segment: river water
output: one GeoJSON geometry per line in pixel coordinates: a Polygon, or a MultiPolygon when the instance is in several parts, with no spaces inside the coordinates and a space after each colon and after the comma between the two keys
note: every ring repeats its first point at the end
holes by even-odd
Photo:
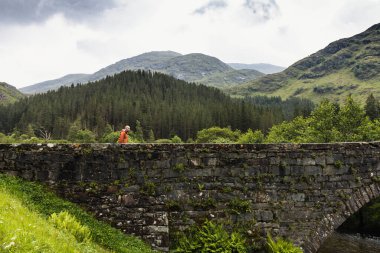
{"type": "Polygon", "coordinates": [[[323,244],[317,253],[380,253],[380,238],[364,238],[359,235],[339,234],[341,233],[334,232],[323,244]]]}

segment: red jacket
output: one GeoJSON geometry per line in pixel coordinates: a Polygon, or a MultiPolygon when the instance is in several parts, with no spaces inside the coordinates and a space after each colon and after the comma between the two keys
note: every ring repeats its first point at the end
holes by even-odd
{"type": "Polygon", "coordinates": [[[124,129],[123,129],[120,134],[118,141],[118,143],[128,143],[128,132],[124,129]]]}

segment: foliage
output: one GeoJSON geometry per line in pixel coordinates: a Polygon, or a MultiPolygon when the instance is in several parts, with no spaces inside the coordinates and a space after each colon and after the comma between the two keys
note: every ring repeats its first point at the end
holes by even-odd
{"type": "Polygon", "coordinates": [[[223,253],[243,253],[247,252],[245,244],[245,239],[238,232],[233,232],[230,234],[224,229],[222,225],[219,225],[207,220],[201,227],[193,229],[188,236],[184,236],[180,238],[178,242],[178,246],[173,252],[180,253],[190,253],[194,252],[201,253],[210,253],[214,252],[223,253]]]}
{"type": "Polygon", "coordinates": [[[368,141],[380,140],[380,122],[376,118],[373,122],[366,116],[364,110],[353,100],[351,96],[348,96],[345,103],[341,106],[332,103],[326,100],[322,101],[318,107],[311,113],[311,116],[306,118],[298,117],[291,121],[282,123],[271,128],[265,140],[265,141],[270,143],[291,142],[295,143],[308,142],[315,142],[319,143],[323,142],[368,141]]]}
{"type": "Polygon", "coordinates": [[[4,182],[0,182],[0,252],[17,252],[22,253],[45,252],[95,252],[111,252],[88,240],[82,240],[78,241],[73,235],[66,230],[62,230],[53,226],[46,218],[34,210],[29,209],[24,203],[23,200],[16,195],[11,193],[7,186],[4,187],[4,182]]]}
{"type": "Polygon", "coordinates": [[[273,126],[270,130],[266,138],[265,142],[272,143],[284,143],[291,142],[293,143],[308,142],[311,135],[309,126],[310,122],[310,119],[301,117],[298,117],[293,120],[289,122],[284,122],[278,125],[273,126]]]}
{"type": "Polygon", "coordinates": [[[149,132],[148,139],[148,143],[152,143],[155,142],[155,136],[153,131],[152,128],[149,132]]]}
{"type": "Polygon", "coordinates": [[[303,253],[302,249],[298,247],[294,246],[294,244],[285,240],[281,238],[277,239],[276,241],[272,239],[272,238],[269,234],[267,240],[267,244],[268,252],[271,253],[303,253]]]}
{"type": "Polygon", "coordinates": [[[196,142],[199,143],[232,143],[237,142],[238,139],[240,135],[240,131],[238,130],[233,131],[231,128],[211,127],[211,128],[200,130],[197,134],[196,142]]]}
{"type": "Polygon", "coordinates": [[[147,138],[151,129],[154,133],[155,139],[170,138],[176,134],[183,140],[194,138],[199,130],[217,125],[223,127],[230,125],[232,129],[240,129],[245,132],[248,128],[266,130],[274,124],[301,114],[310,107],[310,102],[300,103],[299,101],[285,102],[280,99],[233,99],[223,93],[218,89],[184,82],[163,74],[140,71],[126,71],[111,77],[85,85],[61,87],[57,90],[35,95],[22,99],[14,104],[0,107],[0,132],[8,134],[15,129],[26,130],[30,123],[36,131],[43,128],[54,139],[68,139],[74,141],[79,130],[87,129],[94,133],[98,141],[115,130],[119,131],[128,123],[136,133],[136,141],[141,142],[147,138]],[[70,128],[75,123],[74,129],[70,128]],[[140,123],[140,128],[137,119],[140,123]]]}
{"type": "Polygon", "coordinates": [[[380,117],[380,104],[378,100],[376,99],[375,98],[372,93],[367,97],[367,98],[365,106],[365,109],[364,107],[367,116],[372,120],[373,120],[380,117]]]}
{"type": "Polygon", "coordinates": [[[145,142],[144,141],[144,136],[143,129],[139,120],[136,120],[136,131],[134,133],[134,137],[136,142],[141,143],[145,142]]]}
{"type": "Polygon", "coordinates": [[[172,140],[168,139],[159,139],[155,140],[155,143],[162,144],[168,143],[172,143],[172,140]]]}
{"type": "MultiPolygon", "coordinates": [[[[34,212],[39,213],[40,216],[46,219],[53,213],[59,213],[62,211],[67,211],[79,222],[90,229],[92,241],[114,252],[137,252],[141,253],[152,252],[141,240],[131,236],[127,236],[120,231],[111,227],[107,224],[97,220],[93,216],[86,213],[74,204],[70,203],[59,198],[47,189],[39,184],[27,182],[16,178],[0,174],[0,189],[4,189],[15,198],[19,199],[25,207],[34,212]]],[[[87,252],[89,251],[81,250],[78,252],[87,252]]],[[[63,252],[70,252],[70,250],[66,251],[60,251],[63,252]]],[[[44,231],[44,235],[49,234],[44,231]]]]}
{"type": "Polygon", "coordinates": [[[114,131],[116,132],[112,132],[104,135],[101,140],[102,143],[116,143],[120,135],[120,132],[114,131]]]}
{"type": "Polygon", "coordinates": [[[88,227],[81,224],[76,219],[76,218],[71,215],[66,211],[62,211],[59,213],[54,213],[49,217],[49,221],[53,223],[55,227],[56,227],[61,230],[66,230],[76,238],[78,242],[89,241],[91,238],[91,233],[88,227]]]}
{"type": "Polygon", "coordinates": [[[254,132],[250,129],[248,129],[248,131],[240,136],[238,140],[238,143],[245,144],[245,143],[250,144],[257,143],[261,143],[263,142],[265,137],[263,133],[259,130],[254,131],[254,132]]]}
{"type": "Polygon", "coordinates": [[[310,124],[311,132],[309,133],[312,141],[317,142],[331,142],[339,139],[339,131],[337,128],[337,122],[339,119],[338,115],[339,111],[339,106],[330,102],[327,100],[323,100],[316,109],[312,111],[310,119],[310,124]]]}
{"type": "Polygon", "coordinates": [[[365,113],[358,103],[355,102],[351,96],[347,96],[344,106],[340,109],[338,117],[338,122],[337,126],[339,131],[342,135],[341,140],[348,141],[354,141],[363,140],[362,137],[361,126],[368,124],[369,120],[365,115],[365,113]]]}
{"type": "Polygon", "coordinates": [[[171,139],[172,144],[173,143],[183,143],[182,139],[176,135],[171,139]]]}
{"type": "Polygon", "coordinates": [[[234,198],[236,199],[232,199],[228,204],[229,209],[230,208],[231,213],[236,214],[238,215],[243,213],[247,213],[251,212],[251,202],[247,200],[242,200],[238,198],[234,198]]]}

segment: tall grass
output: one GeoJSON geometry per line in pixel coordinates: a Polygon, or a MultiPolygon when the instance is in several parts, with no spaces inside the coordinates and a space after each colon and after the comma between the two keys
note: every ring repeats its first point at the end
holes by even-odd
{"type": "MultiPolygon", "coordinates": [[[[111,227],[107,224],[99,221],[74,204],[61,199],[44,187],[36,183],[27,182],[17,178],[0,174],[0,189],[3,195],[0,198],[2,206],[0,208],[2,210],[8,207],[7,216],[9,220],[12,216],[17,221],[16,217],[22,217],[15,211],[15,207],[10,204],[14,202],[16,206],[22,207],[21,212],[27,217],[34,215],[45,221],[41,223],[27,222],[26,226],[32,226],[41,227],[42,232],[48,224],[53,224],[48,222],[49,217],[54,213],[58,214],[66,211],[82,225],[87,227],[91,232],[91,241],[113,252],[140,253],[149,253],[153,251],[146,244],[136,237],[127,236],[120,231],[111,227]]],[[[0,215],[0,253],[3,247],[11,243],[14,236],[8,228],[8,225],[4,225],[3,221],[5,213],[0,215]],[[1,238],[6,238],[3,242],[1,238]]],[[[24,252],[98,252],[82,250],[62,251],[57,250],[53,251],[46,250],[26,251],[24,252]]],[[[15,223],[12,231],[21,228],[15,223]]],[[[23,252],[21,251],[5,251],[8,252],[23,252]]],[[[54,229],[51,231],[59,230],[53,226],[54,229]]],[[[27,218],[21,218],[21,222],[27,218]]],[[[31,235],[35,234],[32,231],[31,235]]],[[[75,241],[75,236],[72,236],[75,241]]],[[[64,233],[64,230],[60,232],[64,233]]]]}

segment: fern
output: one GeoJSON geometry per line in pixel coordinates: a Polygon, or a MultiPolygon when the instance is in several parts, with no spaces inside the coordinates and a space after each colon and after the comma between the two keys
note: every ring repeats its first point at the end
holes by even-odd
{"type": "Polygon", "coordinates": [[[70,215],[71,214],[66,211],[62,211],[58,214],[54,213],[49,217],[49,221],[54,224],[57,228],[61,229],[66,230],[69,232],[76,238],[78,242],[90,241],[91,239],[91,233],[88,227],[84,225],[80,225],[82,224],[76,220],[74,216],[70,215]]]}
{"type": "Polygon", "coordinates": [[[292,243],[285,240],[281,238],[277,239],[276,241],[272,239],[272,238],[269,234],[267,240],[268,252],[271,253],[303,253],[302,249],[296,246],[292,243]]]}

